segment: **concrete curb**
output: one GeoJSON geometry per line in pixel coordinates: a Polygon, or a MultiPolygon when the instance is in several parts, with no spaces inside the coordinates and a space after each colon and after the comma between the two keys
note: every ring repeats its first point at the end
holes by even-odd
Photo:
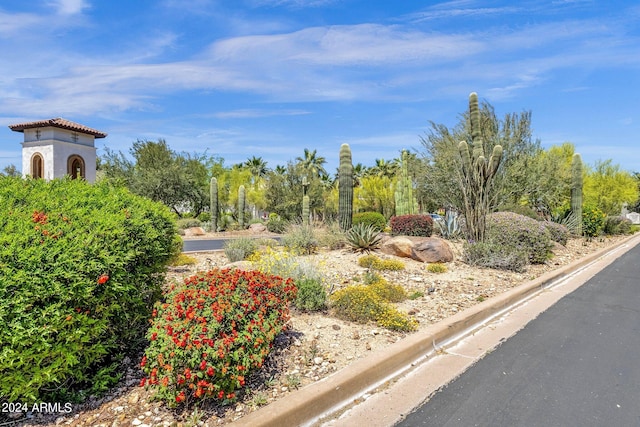
{"type": "Polygon", "coordinates": [[[400,375],[433,350],[443,343],[470,333],[480,324],[511,307],[516,305],[554,282],[570,275],[574,272],[635,239],[634,245],[640,243],[640,235],[634,235],[624,240],[613,247],[602,249],[557,270],[552,271],[502,294],[489,299],[428,327],[368,356],[353,363],[328,377],[295,392],[290,395],[244,417],[233,424],[260,427],[305,426],[312,423],[329,412],[336,411],[352,402],[354,399],[382,383],[400,375]]]}

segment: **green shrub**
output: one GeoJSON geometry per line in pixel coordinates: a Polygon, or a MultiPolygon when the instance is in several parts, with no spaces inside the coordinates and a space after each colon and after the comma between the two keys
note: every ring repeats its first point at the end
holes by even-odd
{"type": "Polygon", "coordinates": [[[448,269],[446,265],[442,263],[431,263],[426,266],[426,270],[429,272],[438,274],[440,273],[444,273],[448,271],[448,269]]]}
{"type": "Polygon", "coordinates": [[[340,249],[344,247],[346,243],[345,240],[345,234],[342,230],[337,222],[332,222],[325,227],[318,229],[318,236],[319,244],[323,247],[333,250],[340,249]]]}
{"type": "Polygon", "coordinates": [[[539,216],[535,209],[527,205],[513,204],[507,204],[499,207],[496,211],[505,212],[510,212],[525,216],[535,220],[539,220],[539,216]]]}
{"type": "Polygon", "coordinates": [[[346,232],[345,237],[347,244],[353,252],[368,252],[380,248],[381,238],[380,234],[373,226],[362,224],[354,226],[346,232]]]}
{"type": "Polygon", "coordinates": [[[395,216],[391,218],[391,231],[392,235],[421,236],[430,237],[433,232],[433,219],[428,215],[418,215],[410,214],[408,215],[395,216]]]}
{"type": "Polygon", "coordinates": [[[570,236],[570,232],[568,228],[561,224],[549,221],[542,221],[542,223],[546,228],[552,240],[564,246],[566,245],[568,240],[570,236]]]}
{"type": "Polygon", "coordinates": [[[497,212],[488,216],[487,221],[487,238],[489,242],[500,245],[515,250],[522,250],[526,251],[529,257],[529,262],[536,264],[544,263],[550,257],[552,245],[551,237],[545,226],[542,222],[517,214],[509,212],[497,212]]]}
{"type": "Polygon", "coordinates": [[[266,274],[279,276],[286,278],[291,278],[297,283],[307,279],[314,280],[326,285],[327,279],[317,265],[310,261],[305,257],[298,256],[287,250],[279,251],[272,248],[268,248],[248,258],[252,263],[253,268],[266,274]]]}
{"type": "Polygon", "coordinates": [[[177,227],[181,230],[182,230],[193,227],[200,227],[202,226],[202,222],[198,219],[194,218],[182,218],[177,220],[177,227]]]}
{"type": "Polygon", "coordinates": [[[331,305],[337,316],[352,321],[359,323],[366,323],[371,321],[375,321],[382,327],[394,330],[407,331],[411,331],[417,329],[417,322],[406,314],[399,311],[382,297],[376,293],[375,288],[370,285],[352,285],[339,290],[332,294],[330,298],[331,305]]]}
{"type": "Polygon", "coordinates": [[[285,232],[289,224],[286,220],[283,219],[279,216],[275,214],[270,214],[266,226],[269,232],[281,234],[285,232]]]}
{"type": "Polygon", "coordinates": [[[383,232],[387,224],[387,220],[381,213],[377,212],[361,212],[353,214],[352,223],[353,226],[360,224],[370,225],[375,228],[379,232],[383,232]]]}
{"type": "Polygon", "coordinates": [[[604,226],[606,215],[597,207],[588,206],[583,208],[583,218],[582,216],[583,234],[588,238],[597,237],[602,231],[604,226]]]}
{"type": "Polygon", "coordinates": [[[229,240],[225,242],[224,247],[224,252],[230,262],[235,262],[244,260],[250,257],[253,253],[257,251],[258,245],[255,239],[243,237],[229,240]]]}
{"type": "Polygon", "coordinates": [[[180,266],[193,265],[197,263],[196,259],[188,255],[180,253],[176,258],[172,259],[170,265],[175,267],[180,266]]]}
{"type": "Polygon", "coordinates": [[[211,221],[212,217],[211,213],[207,211],[204,211],[200,213],[197,218],[202,222],[209,222],[211,221]]]}
{"type": "Polygon", "coordinates": [[[299,254],[310,255],[317,252],[319,243],[312,225],[305,225],[291,224],[287,229],[286,233],[282,239],[282,245],[299,254]]]}
{"type": "Polygon", "coordinates": [[[407,293],[404,288],[404,287],[398,284],[394,284],[390,283],[386,280],[381,277],[379,279],[372,282],[367,285],[379,296],[386,301],[394,303],[401,302],[407,299],[407,293]]]}
{"type": "Polygon", "coordinates": [[[23,180],[19,178],[0,178],[0,379],[0,397],[15,402],[68,401],[103,392],[118,380],[118,367],[124,357],[133,355],[143,349],[146,342],[144,336],[153,304],[159,297],[167,265],[179,253],[181,245],[173,215],[162,205],[134,195],[123,188],[115,188],[106,183],[91,185],[81,180],[23,180]]]}
{"type": "Polygon", "coordinates": [[[299,310],[306,311],[316,311],[323,310],[326,306],[327,294],[324,285],[320,280],[313,278],[305,278],[296,282],[295,281],[298,291],[295,301],[295,305],[299,310]]]}
{"type": "Polygon", "coordinates": [[[603,227],[604,234],[609,235],[621,235],[630,234],[631,228],[631,221],[621,216],[608,216],[605,220],[603,227]]]}
{"type": "Polygon", "coordinates": [[[464,262],[470,265],[503,270],[508,270],[518,272],[523,272],[529,263],[529,255],[526,249],[507,246],[501,244],[493,243],[474,242],[472,243],[465,243],[464,247],[463,256],[464,262]]]}
{"type": "Polygon", "coordinates": [[[146,375],[141,384],[153,389],[156,397],[164,400],[171,406],[182,404],[188,405],[192,400],[210,398],[226,403],[234,400],[236,391],[243,388],[252,370],[261,367],[277,335],[284,329],[289,317],[288,304],[296,298],[296,288],[292,281],[254,271],[216,270],[198,274],[186,279],[183,284],[173,286],[166,296],[166,303],[156,303],[151,327],[147,333],[150,343],[141,362],[141,366],[146,375]]]}
{"type": "Polygon", "coordinates": [[[370,268],[377,270],[398,271],[403,270],[405,267],[404,263],[401,261],[393,259],[381,259],[374,255],[369,254],[363,256],[358,259],[358,263],[361,267],[370,268]]]}

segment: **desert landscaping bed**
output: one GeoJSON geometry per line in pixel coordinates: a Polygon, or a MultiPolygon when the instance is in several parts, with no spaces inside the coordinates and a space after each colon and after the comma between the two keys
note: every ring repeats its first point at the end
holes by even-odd
{"type": "MultiPolygon", "coordinates": [[[[328,312],[302,313],[294,310],[291,314],[290,329],[279,336],[273,351],[264,367],[249,380],[247,391],[241,394],[237,403],[226,407],[210,404],[198,409],[181,412],[174,411],[151,399],[151,392],[138,386],[143,374],[134,360],[131,365],[120,387],[107,396],[77,407],[71,413],[51,415],[35,414],[21,425],[106,426],[153,426],[224,425],[240,420],[244,415],[272,402],[283,398],[296,389],[306,386],[339,370],[377,350],[399,341],[408,334],[383,329],[374,324],[362,325],[338,319],[328,312]]],[[[424,263],[404,258],[405,270],[380,273],[390,282],[403,285],[409,293],[418,296],[398,304],[398,308],[417,320],[421,329],[552,270],[562,267],[599,249],[613,245],[627,237],[621,236],[593,240],[573,239],[564,246],[555,245],[554,256],[546,264],[529,266],[524,273],[519,273],[472,267],[459,261],[462,248],[461,242],[450,243],[456,259],[447,265],[448,271],[444,273],[429,273],[424,263]]],[[[321,251],[317,254],[306,257],[325,272],[335,290],[353,283],[367,271],[356,262],[360,255],[345,250],[321,251]]],[[[168,280],[179,280],[199,271],[227,265],[228,261],[222,251],[189,254],[196,259],[195,265],[170,268],[168,280]]],[[[387,255],[378,254],[382,258],[393,258],[387,255]]]]}

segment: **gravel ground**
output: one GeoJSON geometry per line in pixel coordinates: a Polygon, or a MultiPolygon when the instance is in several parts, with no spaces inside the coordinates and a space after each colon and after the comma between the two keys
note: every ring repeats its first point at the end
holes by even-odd
{"type": "MultiPolygon", "coordinates": [[[[240,394],[237,404],[225,407],[210,403],[196,410],[174,411],[153,400],[149,392],[138,386],[142,373],[138,367],[138,360],[133,360],[119,388],[101,399],[92,399],[85,405],[73,407],[72,412],[48,414],[32,413],[28,420],[14,418],[15,425],[106,426],[160,426],[223,425],[241,419],[243,415],[284,397],[296,389],[308,385],[337,371],[377,349],[385,347],[403,338],[406,333],[388,331],[373,324],[361,325],[341,320],[326,312],[310,314],[293,311],[289,330],[278,337],[274,350],[262,369],[249,379],[247,391],[240,394]]],[[[447,264],[448,272],[436,274],[426,271],[425,264],[404,258],[405,270],[382,273],[389,282],[403,285],[409,293],[417,292],[423,295],[398,304],[398,308],[408,313],[418,321],[420,329],[448,317],[483,300],[499,294],[547,272],[556,269],[597,250],[615,244],[625,237],[614,237],[589,242],[579,239],[569,241],[566,247],[557,245],[554,249],[554,257],[543,265],[530,266],[523,274],[471,267],[457,260],[447,264]]],[[[315,263],[329,276],[329,280],[335,289],[346,286],[366,271],[357,265],[358,256],[345,250],[322,251],[306,258],[315,263]]],[[[226,265],[228,261],[222,252],[189,254],[197,260],[194,266],[172,268],[167,280],[181,280],[197,271],[226,265]]],[[[460,258],[462,244],[453,242],[452,246],[456,259],[460,258]]],[[[7,414],[0,414],[0,424],[10,421],[7,414]]],[[[380,258],[394,258],[379,253],[380,258]]]]}

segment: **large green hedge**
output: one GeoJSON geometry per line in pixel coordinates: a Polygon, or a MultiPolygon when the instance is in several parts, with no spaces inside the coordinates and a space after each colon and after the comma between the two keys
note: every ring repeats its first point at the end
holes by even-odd
{"type": "Polygon", "coordinates": [[[124,356],[140,351],[145,343],[144,337],[153,304],[159,296],[167,262],[181,250],[174,218],[166,207],[104,183],[91,185],[83,181],[66,179],[50,181],[2,177],[0,181],[0,400],[31,402],[65,398],[82,398],[85,394],[103,391],[118,379],[117,369],[124,356]]]}

